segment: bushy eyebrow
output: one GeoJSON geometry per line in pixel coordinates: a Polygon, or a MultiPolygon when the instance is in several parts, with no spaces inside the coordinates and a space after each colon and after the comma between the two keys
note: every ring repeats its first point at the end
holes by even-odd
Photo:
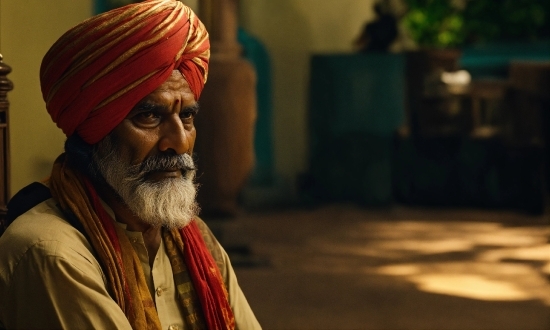
{"type": "Polygon", "coordinates": [[[199,112],[200,108],[199,103],[197,102],[191,106],[186,107],[182,109],[182,112],[185,112],[190,111],[196,114],[197,113],[199,112]]]}
{"type": "MultiPolygon", "coordinates": [[[[130,111],[130,114],[133,114],[137,112],[162,112],[167,111],[169,110],[167,106],[153,103],[145,101],[138,104],[130,111]]],[[[199,111],[200,107],[197,101],[196,103],[190,106],[188,106],[182,109],[181,112],[192,112],[196,114],[199,111]]]]}
{"type": "Polygon", "coordinates": [[[160,105],[148,102],[142,102],[138,104],[131,110],[130,114],[131,113],[140,112],[158,112],[162,111],[167,110],[167,107],[163,105],[160,105]]]}

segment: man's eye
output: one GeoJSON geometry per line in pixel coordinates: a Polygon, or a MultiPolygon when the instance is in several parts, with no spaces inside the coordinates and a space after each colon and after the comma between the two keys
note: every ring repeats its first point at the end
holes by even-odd
{"type": "Polygon", "coordinates": [[[180,117],[183,119],[190,119],[194,118],[195,114],[195,112],[193,111],[185,111],[181,113],[180,112],[180,117]]]}
{"type": "Polygon", "coordinates": [[[133,117],[133,120],[136,124],[146,126],[155,126],[159,124],[160,120],[160,116],[156,113],[152,111],[145,111],[139,113],[133,117]]]}
{"type": "Polygon", "coordinates": [[[157,115],[152,112],[148,111],[150,112],[143,112],[137,115],[142,119],[154,119],[158,117],[157,115]]]}

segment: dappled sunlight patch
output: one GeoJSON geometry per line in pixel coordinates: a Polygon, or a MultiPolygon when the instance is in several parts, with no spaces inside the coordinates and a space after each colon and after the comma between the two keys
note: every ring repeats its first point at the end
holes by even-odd
{"type": "Polygon", "coordinates": [[[391,265],[379,267],[374,270],[376,274],[393,276],[415,284],[419,290],[434,293],[452,295],[467,298],[483,300],[513,301],[522,300],[540,300],[550,306],[550,286],[547,280],[535,269],[525,264],[517,263],[487,263],[471,261],[462,262],[414,263],[391,265]]]}
{"type": "Polygon", "coordinates": [[[547,238],[550,234],[550,230],[538,228],[499,228],[498,230],[491,232],[475,234],[472,238],[478,245],[498,246],[505,247],[517,247],[541,244],[544,244],[547,240],[547,238]]]}
{"type": "Polygon", "coordinates": [[[397,259],[403,258],[403,253],[389,249],[381,249],[376,241],[368,244],[356,242],[334,242],[323,240],[313,240],[308,243],[315,248],[320,253],[331,255],[348,255],[368,257],[376,258],[397,259]]]}
{"type": "Polygon", "coordinates": [[[468,298],[484,300],[528,300],[534,298],[520,289],[513,283],[495,280],[491,280],[479,275],[451,274],[423,274],[411,278],[411,281],[417,284],[420,290],[428,292],[451,295],[468,298]]]}
{"type": "Polygon", "coordinates": [[[422,254],[433,254],[453,252],[466,251],[473,250],[474,244],[468,240],[451,238],[449,239],[427,240],[429,239],[421,240],[418,239],[414,240],[405,240],[382,242],[378,244],[378,247],[382,249],[393,250],[413,251],[422,254]]]}
{"type": "Polygon", "coordinates": [[[534,246],[512,249],[498,249],[494,250],[486,251],[480,254],[478,258],[479,260],[490,261],[496,262],[502,260],[510,260],[541,261],[550,261],[550,243],[545,245],[534,246]]]}
{"type": "Polygon", "coordinates": [[[497,222],[449,221],[425,221],[406,220],[402,221],[374,221],[358,223],[341,231],[327,232],[321,236],[311,237],[289,250],[287,258],[298,268],[306,271],[327,274],[364,274],[367,279],[382,278],[394,285],[414,285],[420,291],[488,301],[515,301],[538,300],[550,306],[550,244],[548,240],[550,228],[542,226],[506,226],[497,222]]]}
{"type": "Polygon", "coordinates": [[[550,228],[542,227],[506,227],[498,223],[476,222],[461,222],[453,221],[449,222],[417,221],[411,221],[372,222],[360,224],[342,236],[312,240],[309,243],[313,248],[328,254],[349,254],[392,259],[460,252],[469,252],[473,255],[477,255],[474,259],[486,261],[496,261],[515,258],[522,260],[550,260],[550,245],[547,240],[550,235],[550,228]]]}
{"type": "Polygon", "coordinates": [[[418,220],[410,220],[408,221],[395,221],[371,222],[363,224],[357,230],[350,232],[350,236],[363,237],[373,237],[374,235],[378,238],[389,239],[393,238],[398,239],[406,237],[434,237],[469,236],[473,233],[493,233],[501,228],[501,224],[495,223],[460,221],[439,222],[418,220]]]}
{"type": "Polygon", "coordinates": [[[380,267],[376,270],[379,274],[396,276],[410,276],[419,274],[421,271],[420,267],[418,265],[410,264],[404,264],[400,265],[392,265],[380,267]]]}

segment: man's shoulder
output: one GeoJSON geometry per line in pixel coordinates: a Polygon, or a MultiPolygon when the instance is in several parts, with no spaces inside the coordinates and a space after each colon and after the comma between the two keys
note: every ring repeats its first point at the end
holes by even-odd
{"type": "Polygon", "coordinates": [[[72,239],[78,231],[70,224],[66,220],[63,214],[56,205],[54,200],[51,198],[36,205],[21,215],[10,224],[0,239],[0,244],[7,240],[16,245],[23,244],[32,244],[36,241],[48,239],[62,240],[67,238],[67,233],[72,239]]]}
{"type": "Polygon", "coordinates": [[[0,273],[9,272],[9,268],[15,267],[24,256],[29,253],[36,254],[43,256],[56,256],[63,257],[64,253],[68,250],[74,251],[91,255],[91,248],[83,234],[66,221],[61,211],[57,208],[53,199],[49,199],[35,206],[20,216],[12,222],[0,238],[0,273]]]}

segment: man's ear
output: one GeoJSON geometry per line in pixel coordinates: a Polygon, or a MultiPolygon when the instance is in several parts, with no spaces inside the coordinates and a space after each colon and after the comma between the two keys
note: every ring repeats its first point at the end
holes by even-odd
{"type": "Polygon", "coordinates": [[[88,175],[95,177],[95,170],[93,167],[93,153],[94,149],[93,145],[86,143],[81,137],[76,134],[74,134],[67,138],[65,145],[65,150],[67,159],[69,166],[77,169],[83,172],[88,175]]]}

